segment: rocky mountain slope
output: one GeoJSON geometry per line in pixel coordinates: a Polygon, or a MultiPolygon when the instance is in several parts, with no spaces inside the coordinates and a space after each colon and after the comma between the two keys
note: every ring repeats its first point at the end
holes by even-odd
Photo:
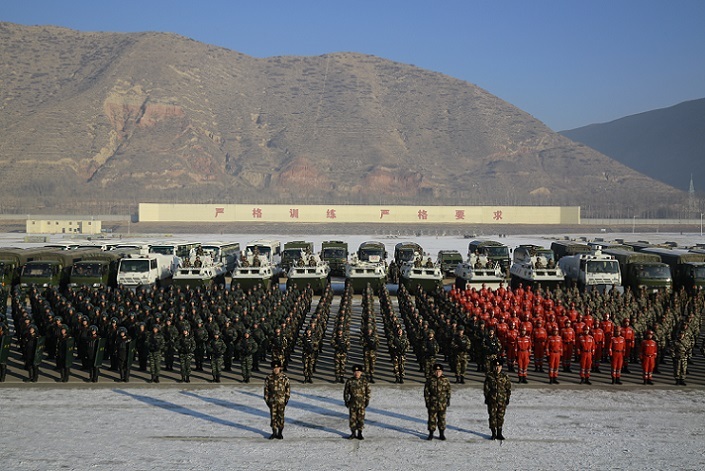
{"type": "Polygon", "coordinates": [[[61,28],[0,23],[0,174],[4,175],[0,198],[3,212],[95,211],[101,213],[132,211],[140,201],[162,202],[363,203],[410,204],[541,204],[582,205],[586,216],[612,213],[630,207],[627,216],[667,211],[679,205],[684,194],[554,132],[528,114],[469,83],[416,67],[358,53],[337,53],[314,57],[274,57],[259,59],[169,33],[84,33],[61,28]]]}

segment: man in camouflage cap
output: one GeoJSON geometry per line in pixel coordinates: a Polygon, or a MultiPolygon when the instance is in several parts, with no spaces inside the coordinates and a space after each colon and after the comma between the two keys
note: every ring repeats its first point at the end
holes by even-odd
{"type": "Polygon", "coordinates": [[[345,405],[349,410],[349,421],[351,432],[349,439],[356,438],[360,440],[365,439],[362,435],[362,429],[364,428],[365,410],[369,403],[371,393],[369,384],[367,380],[363,375],[363,368],[358,364],[353,367],[353,376],[346,381],[344,389],[344,401],[345,405]]]}
{"type": "Polygon", "coordinates": [[[450,403],[451,393],[451,388],[449,380],[443,374],[443,366],[437,362],[431,369],[432,373],[427,379],[424,390],[424,397],[428,413],[428,425],[429,435],[427,440],[432,440],[437,427],[439,429],[439,440],[445,440],[446,416],[446,410],[450,403]]]}
{"type": "Polygon", "coordinates": [[[492,434],[491,439],[505,440],[502,433],[505,411],[510,399],[511,391],[511,382],[507,374],[502,372],[502,361],[496,358],[491,364],[485,378],[484,387],[485,404],[488,406],[489,424],[492,434]]]}
{"type": "Polygon", "coordinates": [[[284,415],[285,409],[290,397],[290,382],[288,377],[281,372],[282,365],[280,361],[276,360],[271,362],[272,373],[265,378],[264,391],[264,399],[270,410],[270,424],[272,429],[272,433],[269,437],[270,440],[275,438],[279,439],[283,438],[282,432],[284,425],[284,415]]]}

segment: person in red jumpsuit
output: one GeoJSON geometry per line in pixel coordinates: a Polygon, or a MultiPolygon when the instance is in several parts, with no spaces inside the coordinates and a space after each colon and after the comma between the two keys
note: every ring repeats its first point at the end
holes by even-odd
{"type": "Polygon", "coordinates": [[[653,332],[648,329],[645,339],[641,342],[640,353],[643,375],[643,384],[653,385],[654,384],[652,380],[653,372],[656,365],[656,361],[658,350],[657,342],[653,338],[653,332]]]}
{"type": "Polygon", "coordinates": [[[530,361],[531,349],[531,338],[527,332],[525,327],[522,326],[516,341],[516,354],[518,370],[519,383],[527,384],[527,372],[530,361]]]}
{"type": "Polygon", "coordinates": [[[594,338],[591,334],[590,328],[586,326],[578,342],[578,351],[580,359],[580,376],[581,380],[580,383],[590,385],[590,375],[592,366],[593,356],[595,353],[595,342],[594,338]]]}
{"type": "Polygon", "coordinates": [[[625,340],[625,351],[624,358],[625,360],[622,372],[626,374],[630,374],[628,363],[633,361],[632,356],[635,351],[635,341],[636,335],[634,329],[630,326],[630,321],[628,318],[623,321],[622,333],[625,340]]]}
{"type": "Polygon", "coordinates": [[[546,329],[543,325],[543,320],[538,319],[532,333],[532,339],[534,354],[534,362],[535,366],[534,371],[539,372],[544,372],[543,366],[546,353],[546,346],[548,338],[548,333],[546,329]]]}
{"type": "Polygon", "coordinates": [[[571,321],[567,320],[564,327],[561,332],[561,336],[563,341],[563,371],[570,373],[571,371],[571,360],[573,355],[573,351],[576,341],[575,332],[571,325],[571,321]]]}
{"type": "Polygon", "coordinates": [[[504,346],[506,354],[507,360],[508,369],[510,372],[514,372],[514,366],[516,362],[516,344],[518,337],[518,331],[516,330],[516,326],[514,322],[510,321],[505,337],[504,346]]]}
{"type": "Polygon", "coordinates": [[[621,385],[621,374],[623,366],[626,347],[626,341],[622,335],[621,327],[617,326],[614,330],[608,349],[608,353],[611,359],[611,368],[612,384],[616,384],[621,385]]]}
{"type": "Polygon", "coordinates": [[[592,330],[592,335],[595,341],[595,353],[593,359],[592,372],[601,373],[600,368],[600,364],[603,357],[603,353],[605,349],[605,336],[603,330],[598,323],[592,330]]]}
{"type": "Polygon", "coordinates": [[[548,338],[547,343],[549,374],[549,384],[559,384],[558,379],[559,367],[563,354],[563,341],[561,336],[557,327],[554,327],[552,333],[548,338]]]}
{"type": "MultiPolygon", "coordinates": [[[[608,312],[606,312],[603,317],[599,324],[604,333],[604,346],[609,347],[614,331],[615,325],[611,318],[611,314],[608,312]]],[[[608,348],[603,351],[603,356],[602,360],[605,361],[608,348]]]]}

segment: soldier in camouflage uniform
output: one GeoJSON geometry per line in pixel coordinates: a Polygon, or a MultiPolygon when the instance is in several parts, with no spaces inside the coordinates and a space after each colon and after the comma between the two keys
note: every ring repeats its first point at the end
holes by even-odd
{"type": "Polygon", "coordinates": [[[159,378],[161,367],[162,357],[165,344],[165,341],[159,325],[155,324],[152,328],[152,332],[149,337],[147,343],[149,352],[148,355],[149,370],[151,375],[151,379],[149,382],[159,383],[159,378]]]}
{"type": "Polygon", "coordinates": [[[673,345],[672,354],[674,373],[674,377],[677,385],[686,385],[685,380],[689,353],[691,348],[687,339],[685,330],[681,330],[679,333],[677,338],[673,345]]]}
{"type": "Polygon", "coordinates": [[[399,327],[396,334],[391,341],[391,347],[390,349],[395,377],[395,383],[404,383],[405,370],[406,354],[410,346],[408,339],[403,330],[399,327]]]}
{"type": "Polygon", "coordinates": [[[484,391],[485,403],[488,408],[489,420],[489,424],[492,434],[491,439],[505,440],[502,431],[505,412],[511,396],[511,382],[508,376],[502,372],[502,361],[496,358],[491,364],[486,375],[484,383],[484,391]]]}
{"type": "Polygon", "coordinates": [[[196,343],[194,338],[190,334],[188,327],[185,327],[179,339],[178,348],[180,362],[181,382],[190,383],[191,366],[194,356],[194,352],[196,348],[196,343]]]}
{"type": "Polygon", "coordinates": [[[224,367],[224,357],[227,347],[220,335],[219,330],[213,330],[213,337],[210,342],[209,349],[211,353],[211,363],[213,382],[220,383],[221,381],[221,374],[224,367]]]}
{"type": "Polygon", "coordinates": [[[174,356],[176,352],[179,333],[171,318],[166,318],[165,325],[162,330],[165,341],[164,357],[165,369],[168,371],[173,371],[174,356]]]}
{"type": "Polygon", "coordinates": [[[307,329],[306,333],[301,340],[304,383],[312,383],[312,378],[316,353],[318,349],[318,344],[315,339],[311,330],[307,329]]]}
{"type": "Polygon", "coordinates": [[[348,351],[350,347],[350,341],[344,334],[342,328],[337,331],[337,332],[331,342],[334,350],[335,372],[336,382],[344,383],[345,367],[348,351]]]}
{"type": "Polygon", "coordinates": [[[344,401],[345,405],[349,410],[349,423],[352,434],[347,438],[352,439],[356,438],[360,440],[364,439],[362,432],[363,427],[364,429],[365,410],[369,403],[371,393],[369,384],[366,378],[363,377],[363,368],[356,364],[353,368],[353,376],[346,381],[344,389],[344,401]]]}
{"type": "Polygon", "coordinates": [[[427,334],[427,338],[424,340],[422,349],[423,351],[423,365],[425,374],[427,378],[432,376],[434,373],[433,369],[436,362],[436,356],[438,353],[440,348],[438,343],[435,338],[435,334],[433,330],[429,330],[427,334]]]}
{"type": "Polygon", "coordinates": [[[432,440],[437,427],[439,429],[439,440],[445,440],[446,416],[447,407],[450,405],[451,391],[450,381],[443,375],[443,365],[436,363],[431,369],[434,373],[428,377],[424,389],[424,397],[428,413],[428,426],[429,434],[427,440],[432,440]]]}
{"type": "Polygon", "coordinates": [[[253,370],[254,358],[257,353],[258,347],[257,343],[251,336],[251,332],[247,329],[240,340],[238,341],[236,350],[239,355],[243,380],[246,384],[250,382],[251,374],[253,370]]]}
{"type": "Polygon", "coordinates": [[[283,374],[281,370],[282,366],[278,359],[271,362],[272,369],[272,373],[266,377],[264,387],[264,400],[270,410],[270,424],[272,429],[272,433],[269,437],[270,440],[275,438],[279,439],[283,438],[282,431],[284,427],[284,415],[285,409],[290,397],[290,382],[287,376],[283,374]]]}
{"type": "Polygon", "coordinates": [[[364,333],[361,339],[363,352],[364,366],[369,382],[374,383],[374,376],[377,351],[379,347],[379,339],[375,330],[370,326],[364,333]]]}
{"type": "Polygon", "coordinates": [[[469,353],[472,347],[470,339],[465,335],[463,326],[459,326],[457,332],[453,338],[451,346],[454,360],[455,360],[455,382],[463,384],[466,382],[464,377],[466,373],[469,353]]]}

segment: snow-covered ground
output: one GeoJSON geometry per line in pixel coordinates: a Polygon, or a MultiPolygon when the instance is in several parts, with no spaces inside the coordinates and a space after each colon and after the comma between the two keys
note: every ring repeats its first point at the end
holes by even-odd
{"type": "Polygon", "coordinates": [[[705,470],[705,398],[701,390],[639,389],[613,391],[602,389],[517,389],[513,395],[506,416],[504,442],[488,440],[487,417],[480,386],[454,386],[448,417],[447,441],[426,441],[426,418],[421,385],[373,386],[363,441],[345,439],[349,432],[341,385],[292,385],[292,398],[286,410],[284,440],[266,440],[270,432],[268,411],[262,399],[262,386],[257,384],[197,389],[131,387],[111,389],[0,389],[0,470],[95,469],[145,470],[162,469],[342,470],[379,469],[538,469],[542,470],[603,469],[705,470]]]}

